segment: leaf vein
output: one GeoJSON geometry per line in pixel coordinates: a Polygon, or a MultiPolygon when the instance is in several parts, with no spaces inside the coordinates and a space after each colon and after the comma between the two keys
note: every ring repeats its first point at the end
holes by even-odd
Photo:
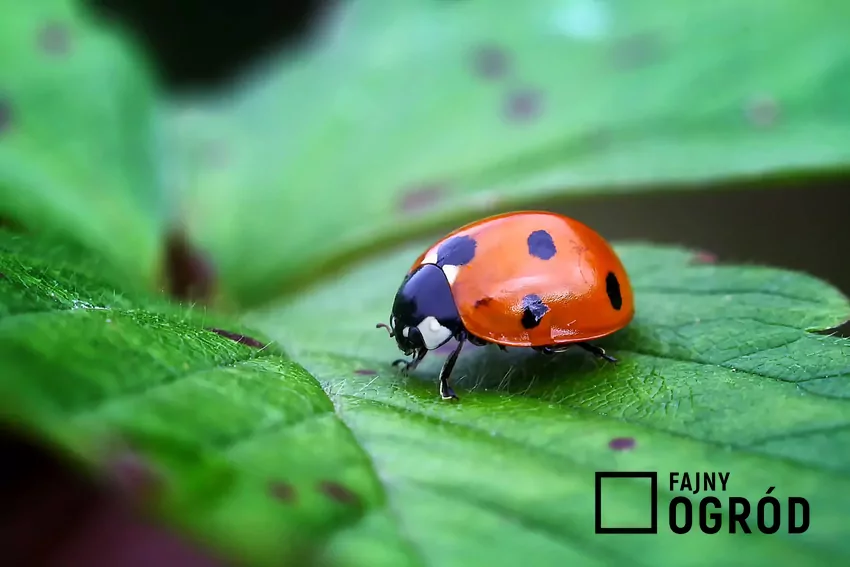
{"type": "MultiPolygon", "coordinates": [[[[634,557],[620,554],[613,549],[597,545],[580,536],[578,530],[571,528],[560,532],[544,521],[539,520],[529,515],[523,515],[505,506],[501,506],[489,499],[475,498],[470,491],[456,489],[450,485],[442,485],[418,479],[405,478],[405,482],[413,484],[435,494],[444,496],[450,494],[455,498],[463,501],[496,516],[518,525],[527,530],[572,551],[579,549],[584,554],[591,557],[603,558],[607,564],[618,565],[627,562],[632,565],[646,565],[636,561],[634,557]]],[[[567,524],[559,524],[563,528],[567,528],[567,524]]]]}
{"type": "MultiPolygon", "coordinates": [[[[696,365],[703,366],[724,368],[735,372],[772,380],[780,383],[792,385],[797,385],[815,380],[844,376],[840,372],[836,374],[832,372],[828,374],[820,375],[793,381],[784,379],[776,376],[751,370],[743,369],[723,363],[708,362],[680,357],[668,354],[655,353],[647,351],[643,351],[633,346],[626,348],[620,348],[620,352],[627,352],[642,356],[652,357],[657,359],[696,365]]],[[[826,397],[812,391],[811,394],[821,397],[826,397]]],[[[751,356],[759,352],[749,354],[751,356]]]]}
{"type": "Polygon", "coordinates": [[[221,368],[231,368],[242,363],[263,358],[279,356],[275,353],[252,353],[245,357],[236,357],[227,361],[204,367],[185,373],[167,376],[153,384],[148,383],[136,388],[129,388],[115,394],[99,398],[89,403],[74,409],[74,413],[93,413],[98,411],[108,404],[126,402],[140,397],[144,397],[156,390],[175,386],[193,377],[221,368]]]}

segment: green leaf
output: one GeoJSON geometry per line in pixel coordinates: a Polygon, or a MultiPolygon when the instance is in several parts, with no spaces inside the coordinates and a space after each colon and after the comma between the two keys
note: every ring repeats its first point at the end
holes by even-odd
{"type": "Polygon", "coordinates": [[[102,253],[123,273],[125,281],[149,286],[157,278],[165,209],[154,117],[155,92],[149,73],[141,59],[117,33],[92,20],[90,14],[71,0],[51,0],[38,2],[8,2],[0,22],[0,216],[10,217],[31,229],[60,233],[102,253]]]}
{"type": "MultiPolygon", "coordinates": [[[[503,353],[493,347],[465,348],[454,374],[460,403],[445,403],[437,395],[436,376],[445,354],[431,354],[414,374],[404,379],[389,364],[402,353],[374,323],[387,320],[396,284],[423,246],[413,246],[272,309],[252,314],[246,321],[274,337],[323,384],[344,421],[368,453],[384,486],[395,524],[384,527],[384,542],[407,542],[409,554],[419,565],[513,565],[523,562],[544,565],[839,565],[850,559],[850,544],[845,536],[850,491],[850,340],[806,331],[833,327],[849,317],[850,302],[832,287],[807,275],[763,267],[704,265],[688,250],[634,244],[617,246],[635,287],[637,316],[629,328],[599,343],[621,361],[615,366],[577,352],[550,358],[516,349],[503,353]],[[728,496],[749,497],[753,508],[750,524],[755,534],[700,536],[697,521],[690,536],[673,535],[666,522],[670,497],[669,472],[729,471],[728,491],[716,494],[728,506],[728,496]],[[659,536],[594,535],[594,472],[611,470],[659,472],[659,536]],[[811,528],[803,535],[759,535],[755,523],[755,506],[771,486],[787,520],[787,497],[800,495],[811,503],[811,528]],[[618,443],[634,443],[632,450],[616,451],[618,443]]],[[[648,485],[625,480],[609,488],[604,505],[605,522],[646,525],[649,512],[648,485]]],[[[357,525],[344,538],[349,543],[374,534],[373,527],[357,525]]],[[[689,495],[696,508],[704,494],[689,495]]]]}
{"type": "MultiPolygon", "coordinates": [[[[108,479],[120,473],[126,462],[139,462],[133,475],[145,479],[138,489],[145,507],[223,552],[256,565],[294,564],[294,558],[308,556],[330,531],[342,530],[372,508],[369,524],[380,528],[382,493],[362,448],[356,443],[318,383],[305,370],[274,347],[258,348],[242,344],[207,329],[218,328],[240,335],[246,330],[208,313],[175,307],[148,298],[116,293],[96,276],[99,264],[56,244],[44,244],[0,232],[0,418],[36,431],[82,462],[95,474],[108,479]]],[[[263,337],[248,333],[255,342],[263,337]]]]}
{"type": "Polygon", "coordinates": [[[173,128],[182,152],[184,209],[194,238],[211,251],[222,273],[225,291],[241,302],[254,304],[387,243],[496,211],[524,207],[533,199],[704,186],[742,177],[800,174],[846,167],[850,152],[847,67],[850,62],[850,39],[843,25],[847,7],[790,0],[723,1],[679,4],[657,0],[546,0],[538,2],[441,2],[437,0],[402,0],[391,3],[368,0],[341,3],[312,45],[270,62],[216,99],[186,101],[176,109],[173,128]]]}
{"type": "MultiPolygon", "coordinates": [[[[617,365],[601,363],[578,352],[552,357],[486,348],[465,350],[456,369],[459,404],[439,400],[434,379],[443,354],[433,353],[413,376],[400,377],[388,363],[400,354],[374,323],[386,319],[395,285],[421,246],[407,248],[274,308],[247,315],[245,328],[214,315],[114,291],[97,278],[98,262],[62,247],[0,232],[0,416],[37,431],[86,464],[90,471],[110,478],[127,453],[142,461],[156,482],[145,504],[167,521],[249,565],[276,565],[309,556],[337,566],[512,564],[531,559],[536,564],[629,565],[841,565],[850,557],[845,514],[850,504],[850,340],[807,331],[837,326],[850,312],[848,300],[827,284],[802,274],[761,267],[700,265],[690,251],[628,244],[618,247],[636,290],[637,317],[627,329],[599,343],[621,360],[617,365]],[[811,505],[811,528],[803,535],[767,535],[754,535],[674,536],[665,523],[670,472],[728,471],[728,491],[718,497],[743,496],[755,504],[771,486],[784,507],[789,496],[804,496],[811,505]],[[595,471],[658,471],[660,532],[657,536],[593,535],[595,471]],[[286,346],[288,356],[272,345],[258,350],[205,329],[216,328],[266,341],[247,328],[259,328],[286,346]],[[618,438],[630,439],[631,450],[616,451],[618,438]]],[[[608,488],[604,516],[608,522],[643,523],[648,515],[648,487],[632,480],[608,488]]],[[[689,495],[696,506],[704,493],[689,495]]]]}

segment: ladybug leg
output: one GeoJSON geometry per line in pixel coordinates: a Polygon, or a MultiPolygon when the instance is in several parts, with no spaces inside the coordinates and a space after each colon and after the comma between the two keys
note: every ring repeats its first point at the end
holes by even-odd
{"type": "Polygon", "coordinates": [[[533,349],[545,355],[549,356],[561,353],[567,351],[571,345],[565,345],[563,346],[549,346],[533,347],[533,349]]]}
{"type": "Polygon", "coordinates": [[[464,343],[467,339],[466,333],[463,333],[456,336],[458,344],[451,354],[447,358],[439,374],[439,392],[443,400],[454,399],[458,399],[452,388],[448,383],[448,379],[452,371],[464,343]]]}
{"type": "Polygon", "coordinates": [[[407,373],[414,370],[419,364],[427,353],[427,349],[423,349],[416,351],[414,358],[412,360],[408,361],[404,359],[398,359],[392,362],[392,366],[396,367],[401,365],[401,369],[402,373],[407,373]]]}
{"type": "Polygon", "coordinates": [[[588,343],[577,343],[580,347],[598,357],[613,363],[619,362],[617,359],[607,354],[602,348],[592,344],[588,343]]]}

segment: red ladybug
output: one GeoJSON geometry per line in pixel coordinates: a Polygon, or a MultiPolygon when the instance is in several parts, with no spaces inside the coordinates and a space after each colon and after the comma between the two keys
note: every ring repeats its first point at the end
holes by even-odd
{"type": "Polygon", "coordinates": [[[403,364],[403,372],[414,370],[427,353],[455,338],[459,344],[445,361],[439,376],[439,390],[443,399],[457,398],[448,381],[464,341],[480,346],[491,343],[501,347],[528,347],[545,354],[555,354],[575,345],[611,362],[616,360],[588,341],[609,335],[625,327],[634,317],[633,292],[626,271],[613,249],[598,233],[576,220],[550,212],[514,212],[483,219],[459,228],[434,244],[416,260],[403,281],[395,297],[389,325],[380,323],[396,341],[399,349],[413,360],[396,360],[393,365],[403,364]]]}

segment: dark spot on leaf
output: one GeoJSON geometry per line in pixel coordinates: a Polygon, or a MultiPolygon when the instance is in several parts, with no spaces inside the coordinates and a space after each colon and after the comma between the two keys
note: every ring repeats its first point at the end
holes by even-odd
{"type": "Polygon", "coordinates": [[[717,262],[717,256],[712,253],[704,251],[700,251],[695,253],[691,260],[691,263],[698,264],[713,264],[717,262]]]}
{"type": "Polygon", "coordinates": [[[648,33],[639,33],[622,39],[618,41],[613,45],[612,56],[613,64],[616,68],[625,69],[639,68],[658,60],[661,52],[661,48],[658,36],[648,33]]]}
{"type": "Polygon", "coordinates": [[[778,118],[779,108],[777,101],[773,98],[768,96],[760,96],[753,99],[747,104],[746,112],[748,120],[754,125],[760,127],[768,127],[773,125],[778,118]]]}
{"type": "Polygon", "coordinates": [[[269,485],[269,490],[272,495],[279,500],[289,503],[294,502],[296,494],[293,486],[287,483],[280,481],[272,481],[269,485]]]}
{"type": "Polygon", "coordinates": [[[167,242],[166,247],[165,269],[169,294],[180,300],[207,301],[212,294],[214,283],[214,272],[211,264],[199,251],[192,247],[181,231],[180,233],[172,233],[167,242]]]}
{"type": "Polygon", "coordinates": [[[493,298],[489,297],[485,297],[480,299],[479,299],[475,302],[474,307],[476,309],[488,306],[493,300],[493,298]]]}
{"type": "Polygon", "coordinates": [[[331,481],[322,481],[319,486],[321,492],[330,498],[340,503],[350,505],[359,505],[360,500],[358,496],[346,487],[338,483],[331,481]]]}
{"type": "Polygon", "coordinates": [[[611,449],[620,451],[623,450],[628,450],[634,448],[636,443],[634,438],[628,437],[619,437],[613,439],[609,442],[609,446],[611,449]]]}
{"type": "Polygon", "coordinates": [[[210,141],[203,145],[201,152],[201,157],[203,164],[209,167],[220,167],[227,164],[229,154],[227,148],[224,142],[218,141],[210,141]]]}
{"type": "Polygon", "coordinates": [[[416,214],[432,208],[445,196],[445,189],[442,185],[434,183],[434,184],[421,185],[411,190],[402,193],[398,208],[402,212],[408,214],[416,214]]]}
{"type": "Polygon", "coordinates": [[[529,294],[524,297],[522,301],[523,309],[523,314],[521,320],[521,324],[526,329],[531,329],[537,327],[545,314],[549,311],[549,308],[545,305],[540,297],[534,294],[529,294]]]}
{"type": "Polygon", "coordinates": [[[0,133],[2,133],[8,126],[11,122],[11,109],[7,101],[1,98],[0,99],[0,133]]]}
{"type": "Polygon", "coordinates": [[[602,128],[594,128],[582,134],[581,137],[582,143],[587,150],[601,150],[609,148],[612,141],[612,137],[610,131],[602,128]]]}
{"type": "Polygon", "coordinates": [[[544,230],[538,230],[531,233],[527,239],[527,243],[529,254],[543,260],[550,260],[557,252],[554,241],[549,233],[544,230]]]}
{"type": "Polygon", "coordinates": [[[15,220],[7,217],[0,216],[0,229],[10,232],[20,234],[27,233],[28,231],[26,227],[15,220]]]}
{"type": "Polygon", "coordinates": [[[370,376],[374,376],[378,374],[379,373],[375,370],[369,369],[357,369],[353,372],[358,375],[370,376]]]}
{"type": "Polygon", "coordinates": [[[473,64],[475,73],[480,77],[486,79],[497,79],[507,75],[509,64],[507,55],[504,50],[492,45],[477,47],[473,54],[473,64]]]}
{"type": "Polygon", "coordinates": [[[505,107],[505,113],[508,119],[512,121],[521,122],[528,121],[535,118],[540,114],[542,107],[541,95],[539,91],[527,89],[509,94],[506,100],[505,107]]]}
{"type": "Polygon", "coordinates": [[[441,267],[447,265],[461,266],[469,263],[474,258],[477,244],[475,240],[469,236],[463,235],[453,237],[445,242],[439,247],[438,252],[437,265],[441,267]]]}
{"type": "Polygon", "coordinates": [[[609,298],[610,303],[615,310],[620,310],[622,306],[622,299],[619,281],[613,272],[609,272],[606,277],[606,292],[609,298]]]}
{"type": "Polygon", "coordinates": [[[7,279],[6,275],[4,273],[0,273],[0,280],[7,279]]]}
{"type": "Polygon", "coordinates": [[[208,328],[207,330],[246,346],[257,348],[264,348],[266,345],[256,339],[240,334],[216,328],[208,328]]]}
{"type": "Polygon", "coordinates": [[[109,456],[106,462],[107,477],[111,480],[112,484],[122,492],[137,501],[143,501],[153,496],[160,484],[160,479],[146,459],[134,451],[127,449],[123,449],[109,456]]]}
{"type": "Polygon", "coordinates": [[[43,26],[40,30],[38,36],[38,44],[43,51],[54,55],[60,55],[68,53],[71,43],[69,30],[64,25],[57,23],[50,23],[43,26]]]}

